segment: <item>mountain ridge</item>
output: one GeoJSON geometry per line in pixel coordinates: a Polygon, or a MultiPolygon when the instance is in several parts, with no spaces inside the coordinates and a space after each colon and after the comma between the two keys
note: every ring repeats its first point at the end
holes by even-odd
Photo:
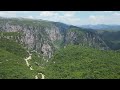
{"type": "Polygon", "coordinates": [[[63,23],[58,22],[54,22],[42,20],[38,20],[24,19],[20,20],[16,18],[15,19],[11,18],[2,18],[0,21],[0,31],[3,32],[20,32],[24,34],[21,37],[21,39],[19,38],[22,44],[24,44],[24,46],[30,50],[34,50],[40,53],[42,52],[45,57],[51,58],[52,55],[55,50],[59,48],[64,47],[65,45],[70,43],[70,39],[71,40],[71,44],[81,44],[90,46],[101,49],[106,49],[110,48],[108,47],[104,44],[102,39],[93,31],[92,31],[85,29],[80,28],[76,26],[71,25],[67,25],[63,23]],[[84,34],[80,34],[81,31],[84,34]],[[71,30],[72,28],[72,32],[71,30]],[[79,31],[79,35],[78,33],[79,31]],[[83,39],[80,39],[81,38],[83,39]]]}
{"type": "Polygon", "coordinates": [[[120,25],[116,25],[112,24],[111,25],[107,24],[97,24],[95,25],[82,25],[78,26],[86,29],[101,30],[109,30],[120,31],[120,25]]]}

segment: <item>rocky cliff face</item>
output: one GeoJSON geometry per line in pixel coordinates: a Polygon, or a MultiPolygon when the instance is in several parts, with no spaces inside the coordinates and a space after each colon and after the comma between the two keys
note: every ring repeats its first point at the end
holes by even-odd
{"type": "MultiPolygon", "coordinates": [[[[93,32],[87,31],[77,27],[71,27],[67,25],[60,23],[55,22],[41,21],[25,19],[10,19],[0,18],[0,31],[3,32],[11,32],[22,33],[19,36],[17,35],[15,40],[18,41],[25,46],[29,50],[34,50],[39,53],[43,54],[44,57],[52,58],[51,57],[54,51],[62,46],[64,46],[68,44],[78,44],[85,45],[101,49],[108,49],[107,45],[104,42],[98,35],[93,32]]],[[[9,35],[5,37],[8,38],[12,38],[12,35],[9,35]]]]}
{"type": "MultiPolygon", "coordinates": [[[[27,50],[35,50],[35,51],[40,53],[49,58],[51,57],[55,49],[55,45],[54,42],[57,41],[62,40],[62,36],[63,37],[60,32],[60,29],[56,26],[50,22],[44,21],[34,21],[34,20],[32,21],[24,19],[18,20],[20,19],[9,19],[1,18],[0,27],[0,31],[3,32],[21,32],[22,34],[20,38],[19,36],[19,40],[22,45],[23,43],[25,47],[29,49],[27,50]]],[[[12,35],[7,35],[6,38],[13,37],[12,35]]]]}
{"type": "Polygon", "coordinates": [[[66,39],[65,41],[67,41],[64,43],[69,44],[73,44],[77,45],[88,46],[100,49],[101,50],[108,50],[109,48],[106,44],[99,36],[100,35],[96,35],[98,34],[93,31],[86,30],[81,28],[76,27],[72,27],[68,29],[67,32],[65,40],[66,39]]]}

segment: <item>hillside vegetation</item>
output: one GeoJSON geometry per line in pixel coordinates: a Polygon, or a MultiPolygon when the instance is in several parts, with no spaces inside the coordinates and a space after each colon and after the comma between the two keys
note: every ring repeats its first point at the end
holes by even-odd
{"type": "Polygon", "coordinates": [[[39,70],[42,68],[38,68],[38,65],[36,66],[35,62],[39,64],[40,62],[40,66],[43,62],[40,60],[42,60],[41,55],[39,58],[36,53],[34,53],[32,54],[32,58],[30,62],[30,63],[33,67],[36,70],[32,71],[28,68],[24,59],[29,56],[29,53],[27,51],[27,49],[26,49],[19,43],[12,39],[7,39],[6,37],[10,35],[14,37],[14,35],[17,35],[14,33],[3,33],[5,34],[3,38],[2,36],[0,39],[0,79],[34,79],[36,74],[41,71],[39,70]]]}
{"type": "Polygon", "coordinates": [[[60,50],[61,51],[56,52],[56,53],[49,63],[50,64],[46,67],[46,71],[45,73],[47,78],[58,79],[115,79],[120,78],[120,70],[119,72],[120,66],[120,53],[113,51],[107,51],[99,50],[87,47],[80,46],[76,45],[70,45],[65,48],[60,50]]]}
{"type": "Polygon", "coordinates": [[[103,30],[101,31],[97,31],[102,39],[104,40],[109,47],[110,48],[113,50],[119,50],[120,48],[120,31],[107,30],[103,30]]]}
{"type": "Polygon", "coordinates": [[[1,18],[0,16],[0,79],[55,79],[120,79],[120,31],[107,31],[103,30],[97,31],[90,29],[85,29],[71,25],[67,25],[63,23],[46,21],[44,20],[37,20],[18,18],[1,18]]]}

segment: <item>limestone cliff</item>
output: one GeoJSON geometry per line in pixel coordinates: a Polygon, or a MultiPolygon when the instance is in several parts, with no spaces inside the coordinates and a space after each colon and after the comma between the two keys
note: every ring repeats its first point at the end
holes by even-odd
{"type": "Polygon", "coordinates": [[[86,30],[87,29],[83,29],[76,27],[67,25],[62,23],[56,22],[52,22],[40,20],[23,19],[11,18],[0,18],[0,27],[1,37],[6,37],[7,39],[14,38],[15,41],[20,43],[24,45],[28,50],[34,50],[39,53],[40,53],[45,57],[51,58],[51,57],[55,50],[59,49],[59,48],[63,47],[68,44],[79,44],[89,46],[96,48],[103,49],[108,49],[107,45],[104,42],[95,32],[86,30]],[[5,36],[5,33],[5,32],[13,33],[13,32],[17,34],[10,34],[5,36]],[[3,33],[4,31],[4,34],[3,33]]]}

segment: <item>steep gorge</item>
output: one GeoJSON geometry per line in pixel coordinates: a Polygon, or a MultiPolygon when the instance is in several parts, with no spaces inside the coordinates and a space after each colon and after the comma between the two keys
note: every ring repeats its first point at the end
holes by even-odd
{"type": "Polygon", "coordinates": [[[57,22],[53,22],[41,20],[36,20],[26,19],[20,18],[22,19],[16,18],[0,18],[0,31],[1,33],[0,38],[5,37],[3,38],[11,39],[15,40],[15,41],[20,43],[26,48],[30,51],[34,51],[41,54],[46,58],[51,58],[54,52],[60,48],[64,47],[69,44],[73,44],[78,45],[88,46],[96,48],[103,50],[108,50],[109,48],[105,43],[94,31],[90,31],[86,29],[79,28],[74,26],[68,25],[61,23],[57,22]],[[14,34],[9,34],[12,33],[14,34]]]}

